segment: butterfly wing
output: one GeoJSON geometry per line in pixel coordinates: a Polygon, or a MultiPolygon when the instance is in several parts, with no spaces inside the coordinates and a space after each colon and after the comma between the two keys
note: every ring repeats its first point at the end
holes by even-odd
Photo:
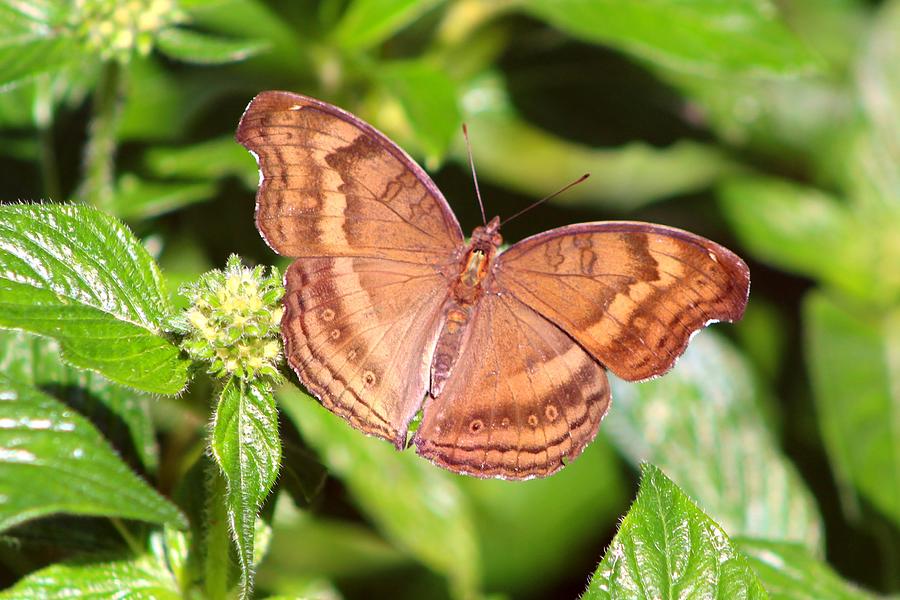
{"type": "Polygon", "coordinates": [[[419,409],[427,387],[431,360],[439,332],[441,308],[449,292],[445,281],[428,266],[371,258],[339,257],[297,259],[286,272],[285,310],[282,325],[286,357],[304,385],[329,409],[348,420],[351,425],[366,433],[387,439],[401,449],[405,443],[408,423],[419,409]]]}
{"type": "Polygon", "coordinates": [[[440,192],[419,166],[385,136],[352,115],[323,102],[287,92],[263,92],[250,103],[239,124],[236,138],[258,159],[261,180],[257,196],[256,221],[260,232],[275,252],[297,258],[286,273],[285,311],[282,324],[287,360],[307,388],[327,407],[362,431],[388,439],[399,447],[405,442],[407,424],[419,408],[426,389],[429,365],[441,324],[441,307],[449,292],[449,279],[462,251],[463,236],[456,219],[440,192]]]}
{"type": "Polygon", "coordinates": [[[321,101],[288,92],[268,91],[255,97],[241,118],[236,137],[258,160],[261,180],[257,194],[256,222],[259,231],[276,252],[290,257],[353,256],[390,259],[432,264],[448,263],[463,243],[463,236],[455,216],[441,193],[420,167],[402,150],[381,133],[349,113],[321,101]]]}
{"type": "Polygon", "coordinates": [[[598,222],[573,225],[542,233],[517,243],[499,256],[495,264],[495,286],[507,291],[563,330],[616,375],[628,380],[640,380],[659,375],[670,369],[685,349],[692,334],[712,321],[736,321],[743,315],[749,291],[749,272],[745,263],[729,250],[707,239],[678,229],[637,222],[598,222]]]}
{"type": "Polygon", "coordinates": [[[603,367],[571,338],[528,306],[509,294],[489,292],[481,300],[472,321],[462,353],[440,396],[426,400],[422,421],[413,439],[418,453],[444,468],[481,477],[524,479],[550,475],[575,458],[594,437],[610,403],[609,385],[603,367]]]}

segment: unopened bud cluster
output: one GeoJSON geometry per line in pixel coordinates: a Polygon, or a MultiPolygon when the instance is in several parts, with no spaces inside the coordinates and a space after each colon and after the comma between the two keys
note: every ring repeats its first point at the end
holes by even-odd
{"type": "Polygon", "coordinates": [[[248,380],[263,377],[279,378],[277,365],[281,357],[279,327],[283,309],[279,302],[284,292],[280,274],[273,267],[266,276],[262,265],[252,269],[243,267],[239,258],[233,254],[228,260],[225,271],[214,270],[204,274],[198,282],[181,290],[193,304],[182,317],[178,327],[187,334],[182,346],[194,359],[209,363],[209,372],[218,377],[236,376],[248,380]]]}
{"type": "Polygon", "coordinates": [[[69,24],[82,39],[88,50],[98,53],[105,59],[115,59],[121,62],[127,62],[135,51],[142,56],[148,55],[153,46],[157,33],[163,29],[186,20],[186,14],[179,9],[177,0],[74,0],[69,18],[69,24]]]}

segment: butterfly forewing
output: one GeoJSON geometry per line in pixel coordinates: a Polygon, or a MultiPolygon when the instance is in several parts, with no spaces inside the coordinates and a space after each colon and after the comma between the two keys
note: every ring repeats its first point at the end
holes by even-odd
{"type": "Polygon", "coordinates": [[[272,91],[259,94],[246,109],[238,128],[237,140],[257,156],[262,180],[257,195],[256,225],[273,250],[287,256],[361,256],[409,261],[419,263],[449,263],[464,241],[457,220],[437,188],[415,162],[382,134],[350,114],[328,104],[292,93],[272,91]]]}
{"type": "Polygon", "coordinates": [[[562,329],[615,374],[627,380],[641,380],[661,374],[670,369],[686,347],[692,333],[713,321],[735,321],[743,315],[749,289],[749,272],[743,261],[729,250],[704,238],[677,229],[643,223],[619,222],[576,224],[539,234],[514,245],[498,257],[495,270],[495,286],[510,293],[562,329]]]}
{"type": "Polygon", "coordinates": [[[611,400],[605,370],[582,348],[556,326],[510,295],[489,293],[481,299],[462,355],[440,396],[426,400],[423,419],[413,440],[419,454],[448,469],[478,476],[517,479],[547,476],[562,468],[567,461],[578,456],[595,435],[611,400]]]}

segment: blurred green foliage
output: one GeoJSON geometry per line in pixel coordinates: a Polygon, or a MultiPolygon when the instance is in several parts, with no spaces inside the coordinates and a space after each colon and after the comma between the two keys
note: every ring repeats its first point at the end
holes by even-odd
{"type": "MultiPolygon", "coordinates": [[[[701,597],[868,598],[900,588],[900,0],[280,0],[0,0],[0,201],[79,202],[79,210],[19,205],[0,208],[0,326],[52,337],[6,332],[0,338],[0,576],[11,599],[131,590],[137,597],[229,597],[255,572],[257,597],[362,598],[576,597],[594,572],[587,597],[652,597],[686,590],[701,597]],[[645,384],[614,383],[614,405],[596,440],[576,462],[548,480],[515,483],[459,477],[355,432],[289,384],[276,393],[280,415],[267,411],[256,448],[231,446],[244,424],[233,418],[216,430],[215,443],[236,480],[245,461],[261,461],[252,506],[264,498],[280,454],[282,469],[255,522],[206,455],[218,392],[202,377],[176,396],[194,371],[179,357],[164,323],[185,301],[173,292],[236,252],[252,263],[276,262],[252,225],[255,162],[232,138],[240,114],[253,95],[264,89],[287,89],[330,101],[371,121],[429,168],[467,229],[479,223],[459,125],[467,122],[488,212],[506,215],[588,171],[591,179],[503,230],[510,242],[555,225],[603,219],[649,220],[686,228],[726,244],[749,261],[754,285],[745,321],[700,334],[672,374],[645,384]],[[227,520],[240,515],[241,552],[233,550],[227,520]],[[34,255],[54,267],[50,274],[23,270],[34,255]]],[[[266,391],[227,389],[237,406],[272,406],[266,391]]]]}

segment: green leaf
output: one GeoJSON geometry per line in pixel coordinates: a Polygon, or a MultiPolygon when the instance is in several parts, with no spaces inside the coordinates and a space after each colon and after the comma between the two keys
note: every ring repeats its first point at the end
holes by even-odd
{"type": "Polygon", "coordinates": [[[699,509],[696,504],[655,466],[648,464],[642,467],[643,474],[637,498],[622,523],[611,545],[596,571],[582,600],[598,600],[620,598],[694,598],[767,599],[766,592],[745,558],[735,548],[722,528],[699,509]]]}
{"type": "Polygon", "coordinates": [[[873,594],[867,593],[844,580],[825,563],[814,557],[801,545],[774,541],[745,538],[732,538],[735,544],[748,559],[750,565],[757,574],[772,600],[861,600],[878,598],[873,594]]]}
{"type": "Polygon", "coordinates": [[[312,506],[319,500],[328,476],[327,470],[311,449],[307,448],[301,439],[299,432],[291,421],[287,420],[281,424],[281,434],[283,450],[282,473],[280,479],[280,488],[288,492],[296,505],[305,508],[312,506]]]}
{"type": "Polygon", "coordinates": [[[28,575],[11,588],[0,593],[0,599],[21,600],[38,600],[125,597],[138,600],[177,600],[182,598],[172,574],[152,556],[146,555],[135,559],[104,562],[91,562],[55,564],[28,575]]]}
{"type": "Polygon", "coordinates": [[[578,459],[550,478],[521,481],[486,480],[469,477],[460,478],[459,483],[470,500],[480,542],[485,589],[501,590],[513,597],[527,594],[533,597],[547,597],[559,579],[571,573],[574,556],[589,556],[597,542],[597,532],[603,530],[616,520],[628,497],[619,458],[607,440],[601,436],[589,445],[578,459]],[[535,580],[534,573],[540,573],[540,580],[535,580]]]}
{"type": "MultiPolygon", "coordinates": [[[[589,172],[593,176],[554,201],[559,204],[597,206],[602,204],[611,208],[629,209],[670,196],[698,191],[709,186],[721,177],[735,173],[737,169],[721,152],[708,145],[682,140],[661,150],[639,141],[614,149],[591,148],[556,136],[535,127],[516,114],[502,82],[496,77],[483,77],[465,91],[463,98],[464,117],[468,125],[474,159],[480,174],[510,189],[533,195],[544,195],[549,190],[558,189],[561,182],[571,181],[589,172]]],[[[462,136],[457,136],[453,155],[461,164],[467,160],[462,136]]]]}
{"type": "Polygon", "coordinates": [[[257,511],[268,494],[278,474],[281,458],[281,448],[278,430],[278,416],[274,398],[267,383],[259,381],[247,382],[232,376],[223,390],[214,416],[211,448],[215,459],[224,474],[227,485],[226,503],[229,523],[237,548],[242,571],[242,587],[245,596],[252,590],[252,576],[254,565],[254,543],[257,511]]]}
{"type": "Polygon", "coordinates": [[[170,58],[190,63],[204,65],[215,65],[231,63],[245,60],[264,50],[267,46],[266,42],[259,40],[228,39],[217,35],[208,34],[173,26],[162,31],[156,36],[156,48],[170,58]]]}
{"type": "Polygon", "coordinates": [[[398,452],[384,441],[365,436],[322,407],[312,398],[286,386],[279,393],[280,405],[295,423],[308,443],[316,449],[332,474],[340,478],[350,490],[354,500],[388,538],[435,571],[448,577],[456,598],[474,597],[479,581],[479,555],[471,510],[454,477],[409,452],[398,452]]]}
{"type": "Polygon", "coordinates": [[[853,487],[900,526],[900,398],[900,310],[896,309],[883,313],[869,309],[852,309],[823,292],[813,292],[807,298],[803,307],[806,326],[806,348],[819,420],[827,451],[836,475],[845,488],[853,487]]]}
{"type": "Polygon", "coordinates": [[[460,126],[462,119],[458,101],[458,90],[452,79],[443,71],[432,65],[419,61],[405,61],[382,64],[378,70],[379,78],[391,95],[398,100],[414,133],[414,139],[421,148],[430,164],[439,164],[447,152],[453,140],[461,135],[460,126]]]}
{"type": "Polygon", "coordinates": [[[818,62],[805,46],[788,30],[780,19],[775,5],[766,0],[736,0],[729,2],[709,0],[524,0],[524,5],[530,13],[549,22],[569,34],[586,41],[610,45],[648,61],[674,70],[695,73],[793,74],[815,68],[818,62]]]}
{"type": "Polygon", "coordinates": [[[0,331],[0,372],[13,380],[42,389],[89,418],[119,452],[127,458],[137,458],[139,464],[150,471],[155,471],[158,463],[158,448],[152,419],[149,410],[150,398],[112,383],[97,374],[72,368],[61,361],[59,344],[53,340],[14,331],[0,331]]]}
{"type": "Polygon", "coordinates": [[[881,260],[883,235],[892,234],[862,223],[856,214],[835,199],[818,190],[775,179],[755,177],[731,180],[720,189],[721,203],[727,218],[746,247],[760,259],[777,267],[824,281],[858,297],[871,298],[884,296],[885,283],[881,273],[887,265],[881,260]],[[866,228],[871,233],[861,237],[858,232],[866,228]]]}
{"type": "Polygon", "coordinates": [[[64,67],[79,59],[80,52],[78,46],[70,38],[50,37],[49,38],[0,42],[0,88],[22,83],[27,80],[41,74],[64,67]]]}
{"type": "Polygon", "coordinates": [[[165,178],[217,179],[228,176],[238,177],[248,189],[255,190],[259,181],[258,168],[255,162],[245,149],[235,142],[233,136],[226,136],[180,148],[155,148],[147,152],[145,159],[148,168],[154,175],[165,178]]]}
{"type": "Polygon", "coordinates": [[[205,479],[206,495],[203,514],[204,522],[203,557],[204,561],[202,578],[207,598],[227,598],[238,578],[235,573],[240,570],[233,543],[234,537],[229,528],[228,494],[226,481],[218,465],[210,465],[212,468],[205,479]]]}
{"type": "Polygon", "coordinates": [[[112,516],[185,526],[185,520],[179,511],[125,465],[90,422],[58,401],[22,383],[16,382],[0,373],[0,490],[0,529],[5,529],[24,521],[59,512],[84,515],[112,516]]]}
{"type": "Polygon", "coordinates": [[[197,118],[198,107],[208,101],[209,92],[203,93],[203,89],[198,77],[188,81],[179,80],[172,69],[167,69],[155,55],[144,57],[137,55],[132,58],[123,76],[126,80],[127,92],[121,107],[122,111],[117,125],[116,134],[120,142],[138,141],[168,141],[182,138],[192,120],[197,118]]]}
{"type": "Polygon", "coordinates": [[[170,314],[171,306],[161,275],[149,254],[123,224],[93,208],[74,205],[34,205],[12,204],[0,208],[0,327],[20,329],[55,338],[60,342],[64,360],[79,367],[97,371],[115,382],[150,392],[175,394],[185,386],[189,362],[181,358],[179,349],[163,337],[163,327],[170,314]]]}
{"type": "Polygon", "coordinates": [[[442,0],[354,0],[347,9],[333,32],[333,37],[337,44],[348,49],[363,49],[379,44],[432,8],[442,3],[442,0]]]}
{"type": "Polygon", "coordinates": [[[802,542],[817,552],[822,536],[820,520],[814,500],[768,430],[758,407],[759,391],[745,360],[711,331],[696,336],[673,370],[660,379],[638,384],[613,380],[614,407],[602,426],[626,457],[635,465],[642,461],[651,461],[665,469],[676,483],[700,503],[709,514],[732,534],[802,542]]]}
{"type": "Polygon", "coordinates": [[[364,523],[318,516],[313,512],[300,510],[285,500],[286,496],[281,495],[278,502],[272,547],[265,561],[261,563],[257,578],[260,588],[272,590],[287,590],[297,578],[311,575],[345,580],[393,570],[408,569],[413,565],[412,559],[390,544],[364,523]]]}
{"type": "Polygon", "coordinates": [[[109,208],[111,212],[121,219],[146,219],[179,209],[188,205],[209,200],[216,194],[216,186],[209,182],[166,183],[143,180],[132,174],[124,174],[118,181],[115,197],[109,208]]]}
{"type": "Polygon", "coordinates": [[[65,30],[60,26],[65,17],[66,3],[8,1],[0,4],[0,89],[22,82],[39,74],[53,70],[75,62],[81,57],[78,45],[72,37],[61,36],[59,32],[65,30]]]}
{"type": "Polygon", "coordinates": [[[900,185],[900,44],[897,39],[900,34],[900,1],[894,0],[884,3],[873,19],[873,25],[859,66],[857,86],[867,121],[863,137],[849,155],[849,167],[852,185],[858,197],[877,207],[882,204],[892,204],[896,210],[900,185]]]}

